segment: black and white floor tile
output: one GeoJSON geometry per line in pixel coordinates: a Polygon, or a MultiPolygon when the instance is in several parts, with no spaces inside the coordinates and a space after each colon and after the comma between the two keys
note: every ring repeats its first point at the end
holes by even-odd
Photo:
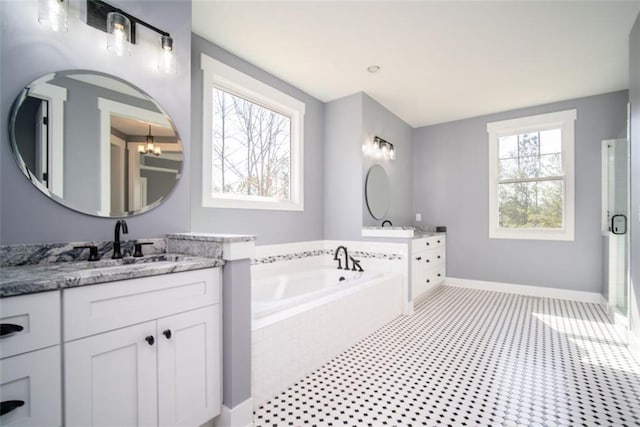
{"type": "Polygon", "coordinates": [[[414,315],[398,318],[292,386],[254,412],[254,426],[572,426],[640,426],[640,364],[633,357],[599,305],[451,287],[441,287],[419,305],[414,315]]]}

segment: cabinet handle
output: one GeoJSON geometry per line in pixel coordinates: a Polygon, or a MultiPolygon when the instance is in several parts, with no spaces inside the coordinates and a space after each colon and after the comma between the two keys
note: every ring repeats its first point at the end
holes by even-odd
{"type": "Polygon", "coordinates": [[[0,416],[4,415],[18,408],[24,406],[25,402],[21,400],[10,400],[8,401],[4,401],[0,402],[0,416]]]}
{"type": "Polygon", "coordinates": [[[437,259],[441,259],[441,256],[439,255],[438,254],[437,259]]]}
{"type": "Polygon", "coordinates": [[[439,240],[437,240],[438,245],[440,243],[442,242],[439,240]]]}
{"type": "Polygon", "coordinates": [[[19,325],[6,323],[2,323],[1,325],[0,323],[0,337],[4,337],[11,334],[22,331],[24,329],[23,326],[19,325]]]}
{"type": "Polygon", "coordinates": [[[150,336],[145,337],[145,340],[150,346],[154,345],[155,341],[154,337],[152,335],[148,335],[150,336]]]}
{"type": "Polygon", "coordinates": [[[426,262],[428,263],[431,261],[428,259],[426,259],[426,262]]]}
{"type": "Polygon", "coordinates": [[[426,279],[426,283],[430,283],[430,279],[426,279]]]}
{"type": "Polygon", "coordinates": [[[439,273],[438,272],[437,277],[441,277],[441,274],[439,273]]]}
{"type": "Polygon", "coordinates": [[[416,260],[419,261],[423,258],[420,256],[421,257],[417,257],[416,260]]]}
{"type": "Polygon", "coordinates": [[[165,339],[171,339],[172,335],[172,333],[170,329],[166,329],[168,330],[163,331],[163,335],[167,338],[165,339]]]}
{"type": "Polygon", "coordinates": [[[431,244],[428,242],[426,242],[426,245],[428,246],[431,244]]]}

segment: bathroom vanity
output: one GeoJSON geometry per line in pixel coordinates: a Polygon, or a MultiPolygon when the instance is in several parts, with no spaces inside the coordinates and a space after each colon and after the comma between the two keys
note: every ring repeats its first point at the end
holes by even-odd
{"type": "Polygon", "coordinates": [[[163,260],[127,265],[105,260],[102,267],[99,263],[75,262],[4,268],[0,297],[0,322],[3,328],[0,343],[0,399],[2,403],[1,424],[10,426],[61,425],[76,426],[99,425],[200,425],[220,414],[221,403],[221,260],[186,256],[166,256],[163,260]]]}
{"type": "Polygon", "coordinates": [[[412,298],[414,301],[432,290],[443,282],[446,276],[446,237],[444,233],[434,233],[431,235],[419,235],[415,238],[411,240],[411,280],[412,298]]]}

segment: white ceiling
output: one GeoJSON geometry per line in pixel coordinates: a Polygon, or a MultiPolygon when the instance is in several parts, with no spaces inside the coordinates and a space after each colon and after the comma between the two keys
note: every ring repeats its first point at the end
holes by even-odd
{"type": "Polygon", "coordinates": [[[414,127],[465,118],[628,88],[628,34],[640,9],[640,1],[563,2],[519,1],[504,2],[350,1],[315,2],[305,1],[217,1],[193,0],[193,31],[203,37],[325,102],[361,91],[365,92],[414,127]],[[366,67],[373,64],[382,66],[377,74],[367,73],[366,67]]]}

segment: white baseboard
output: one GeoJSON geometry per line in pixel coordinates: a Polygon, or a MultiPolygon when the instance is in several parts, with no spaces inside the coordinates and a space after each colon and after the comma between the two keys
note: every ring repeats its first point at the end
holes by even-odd
{"type": "Polygon", "coordinates": [[[253,425],[253,399],[250,398],[232,408],[229,408],[223,405],[220,415],[214,420],[214,427],[247,427],[253,425]]]}
{"type": "Polygon", "coordinates": [[[530,296],[552,298],[575,301],[599,304],[608,304],[601,294],[594,292],[579,291],[545,287],[484,281],[447,277],[443,283],[448,286],[493,291],[510,293],[530,296]]]}

